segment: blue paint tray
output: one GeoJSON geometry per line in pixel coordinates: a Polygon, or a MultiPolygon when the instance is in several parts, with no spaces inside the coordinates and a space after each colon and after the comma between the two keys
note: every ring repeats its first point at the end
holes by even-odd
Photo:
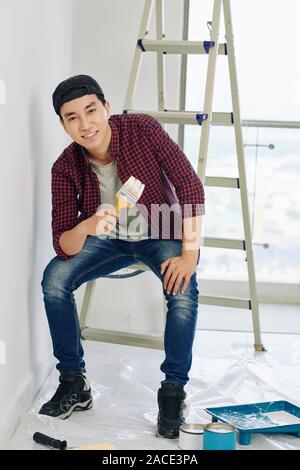
{"type": "Polygon", "coordinates": [[[231,406],[208,408],[204,410],[211,415],[213,422],[222,421],[234,425],[239,432],[239,444],[246,445],[250,444],[252,433],[290,433],[300,437],[300,408],[292,403],[285,401],[274,401],[268,402],[231,406]]]}

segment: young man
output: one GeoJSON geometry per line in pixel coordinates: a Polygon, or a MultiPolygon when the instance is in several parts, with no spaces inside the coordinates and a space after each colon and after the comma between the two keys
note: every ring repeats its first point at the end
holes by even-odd
{"type": "Polygon", "coordinates": [[[86,282],[106,275],[140,261],[149,266],[162,283],[163,291],[168,303],[168,310],[164,337],[165,359],[160,368],[165,375],[158,393],[158,435],[170,438],[178,438],[179,428],[184,421],[183,410],[186,394],[184,390],[192,360],[192,347],[194,338],[198,304],[198,294],[196,272],[199,256],[201,216],[204,212],[204,189],[191,164],[178,145],[171,140],[158,121],[150,116],[141,114],[126,114],[110,116],[110,105],[98,83],[89,75],[77,75],[64,81],[58,85],[53,94],[53,105],[64,129],[73,141],[63,152],[52,167],[52,221],[53,243],[57,256],[52,259],[44,271],[42,283],[44,301],[52,339],[54,356],[58,359],[57,369],[60,373],[58,389],[53,398],[42,406],[40,413],[54,417],[66,418],[75,410],[89,409],[92,405],[91,389],[87,379],[80,336],[80,329],[73,292],[86,282]],[[136,207],[125,211],[126,218],[117,217],[114,209],[116,192],[132,175],[146,185],[136,207]],[[173,211],[170,217],[164,218],[168,211],[173,211]]]}

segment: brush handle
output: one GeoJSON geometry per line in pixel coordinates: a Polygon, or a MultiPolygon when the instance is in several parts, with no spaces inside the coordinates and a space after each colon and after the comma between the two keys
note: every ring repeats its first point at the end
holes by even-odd
{"type": "Polygon", "coordinates": [[[115,212],[116,210],[116,217],[119,218],[121,209],[126,208],[130,208],[134,205],[132,203],[131,205],[128,201],[121,197],[117,194],[116,197],[115,212]]]}
{"type": "Polygon", "coordinates": [[[65,450],[67,447],[67,443],[65,440],[63,441],[52,438],[51,437],[46,435],[39,432],[35,432],[33,435],[33,440],[38,443],[41,444],[57,449],[61,450],[65,450]]]}

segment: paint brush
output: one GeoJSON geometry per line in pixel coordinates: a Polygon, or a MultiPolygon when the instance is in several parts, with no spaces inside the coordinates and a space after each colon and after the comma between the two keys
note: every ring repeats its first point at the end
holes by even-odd
{"type": "Polygon", "coordinates": [[[124,184],[119,190],[116,194],[116,213],[117,217],[119,216],[121,209],[133,207],[136,204],[144,190],[145,185],[135,177],[131,176],[124,184]]]}

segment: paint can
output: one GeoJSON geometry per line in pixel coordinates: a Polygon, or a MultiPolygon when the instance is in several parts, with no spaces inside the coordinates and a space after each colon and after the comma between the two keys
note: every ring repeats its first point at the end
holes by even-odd
{"type": "Polygon", "coordinates": [[[203,435],[205,424],[184,424],[180,427],[179,434],[179,448],[182,450],[201,450],[203,447],[203,435]]]}
{"type": "Polygon", "coordinates": [[[204,429],[203,440],[203,450],[235,450],[236,446],[236,436],[237,432],[236,428],[232,425],[227,423],[219,422],[214,422],[206,425],[204,429]]]}

